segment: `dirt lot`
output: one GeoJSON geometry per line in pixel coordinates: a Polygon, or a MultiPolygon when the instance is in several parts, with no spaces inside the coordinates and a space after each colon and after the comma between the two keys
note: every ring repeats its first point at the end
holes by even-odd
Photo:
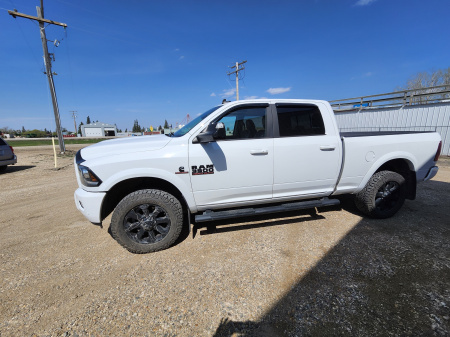
{"type": "MultiPolygon", "coordinates": [[[[215,227],[201,228],[170,249],[149,255],[134,255],[121,248],[108,233],[109,217],[104,222],[104,228],[92,225],[76,209],[72,198],[76,183],[71,156],[59,158],[59,170],[53,169],[52,149],[45,147],[16,148],[19,162],[0,177],[0,336],[84,336],[97,335],[173,336],[256,336],[337,335],[367,336],[372,335],[418,335],[439,336],[450,335],[450,222],[448,215],[450,200],[450,159],[441,160],[439,173],[432,181],[420,185],[417,200],[407,202],[398,215],[388,220],[380,221],[361,218],[348,199],[343,199],[343,209],[322,210],[315,215],[304,212],[284,214],[282,218],[271,216],[215,223],[215,227]]],[[[68,146],[73,151],[78,146],[68,146]]]]}

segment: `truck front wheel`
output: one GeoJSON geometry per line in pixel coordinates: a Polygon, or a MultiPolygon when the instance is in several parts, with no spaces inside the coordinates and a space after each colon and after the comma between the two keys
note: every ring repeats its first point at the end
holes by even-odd
{"type": "Polygon", "coordinates": [[[371,217],[383,219],[393,216],[402,206],[405,200],[406,192],[406,186],[404,177],[396,172],[388,171],[381,171],[374,174],[370,179],[365,187],[356,195],[355,202],[358,209],[365,214],[371,217]]]}
{"type": "Polygon", "coordinates": [[[181,204],[174,196],[164,191],[151,189],[146,189],[134,192],[126,196],[117,206],[113,214],[111,224],[111,232],[113,237],[125,248],[130,252],[140,254],[153,252],[165,249],[169,247],[174,243],[181,233],[183,221],[183,213],[181,204]]]}

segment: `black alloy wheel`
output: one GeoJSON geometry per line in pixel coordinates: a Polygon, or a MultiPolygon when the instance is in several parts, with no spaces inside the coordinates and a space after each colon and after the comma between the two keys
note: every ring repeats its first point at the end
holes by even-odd
{"type": "Polygon", "coordinates": [[[383,212],[388,212],[395,208],[398,203],[400,199],[400,186],[398,182],[394,181],[388,181],[382,186],[378,190],[375,197],[375,206],[378,211],[383,212]]]}
{"type": "Polygon", "coordinates": [[[129,238],[137,243],[144,244],[150,244],[158,242],[165,238],[169,232],[171,224],[170,218],[166,211],[160,206],[149,204],[142,204],[131,209],[125,216],[123,222],[123,227],[129,238]]]}
{"type": "Polygon", "coordinates": [[[172,195],[164,191],[153,189],[144,189],[129,194],[119,202],[114,211],[111,221],[111,234],[122,246],[131,252],[140,254],[153,252],[165,249],[171,246],[180,235],[183,224],[183,209],[180,202],[172,195]]]}
{"type": "Polygon", "coordinates": [[[393,216],[402,206],[406,198],[406,182],[404,177],[398,173],[390,171],[381,171],[376,173],[371,177],[366,185],[355,197],[355,204],[359,210],[370,217],[382,219],[393,216]]]}

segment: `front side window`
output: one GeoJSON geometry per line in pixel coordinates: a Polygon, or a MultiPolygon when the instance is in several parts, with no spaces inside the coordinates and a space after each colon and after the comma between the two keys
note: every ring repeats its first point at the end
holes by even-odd
{"type": "Polygon", "coordinates": [[[225,129],[221,129],[218,139],[223,139],[228,140],[237,139],[264,138],[266,133],[266,107],[248,107],[238,109],[231,112],[222,117],[222,118],[216,122],[221,122],[225,125],[225,129]]]}
{"type": "Polygon", "coordinates": [[[316,105],[308,104],[300,104],[302,105],[277,106],[277,111],[280,137],[310,136],[313,135],[325,135],[325,129],[322,117],[319,109],[316,105]]]}

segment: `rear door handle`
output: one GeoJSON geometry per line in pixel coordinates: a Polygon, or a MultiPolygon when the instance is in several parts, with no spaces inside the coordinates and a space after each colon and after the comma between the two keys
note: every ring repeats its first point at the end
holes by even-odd
{"type": "Polygon", "coordinates": [[[266,155],[268,154],[268,150],[259,149],[257,150],[250,150],[250,153],[253,155],[266,155]]]}
{"type": "Polygon", "coordinates": [[[320,150],[323,151],[334,151],[336,147],[331,145],[327,145],[325,146],[320,146],[320,150]]]}

